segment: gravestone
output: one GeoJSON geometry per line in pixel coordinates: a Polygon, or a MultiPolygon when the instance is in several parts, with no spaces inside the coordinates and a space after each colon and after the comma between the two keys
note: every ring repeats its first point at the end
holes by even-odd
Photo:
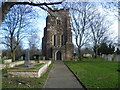
{"type": "Polygon", "coordinates": [[[21,60],[24,60],[23,56],[21,56],[21,60]]]}
{"type": "Polygon", "coordinates": [[[26,50],[25,59],[25,67],[29,67],[30,60],[29,49],[26,50]]]}
{"type": "Polygon", "coordinates": [[[120,62],[120,55],[116,55],[115,60],[116,61],[120,62]]]}
{"type": "Polygon", "coordinates": [[[108,61],[112,61],[112,57],[114,56],[111,55],[107,55],[107,57],[108,61]]]}

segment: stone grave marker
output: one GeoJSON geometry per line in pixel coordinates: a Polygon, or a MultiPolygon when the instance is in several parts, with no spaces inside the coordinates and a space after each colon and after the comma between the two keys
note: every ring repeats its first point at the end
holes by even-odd
{"type": "Polygon", "coordinates": [[[25,67],[29,67],[30,60],[29,49],[26,50],[25,59],[25,67]]]}

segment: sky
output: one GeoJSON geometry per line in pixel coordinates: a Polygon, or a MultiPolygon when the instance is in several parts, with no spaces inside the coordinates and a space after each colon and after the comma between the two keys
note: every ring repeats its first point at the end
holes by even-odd
{"type": "MultiPolygon", "coordinates": [[[[35,28],[36,27],[37,27],[39,32],[37,33],[39,34],[37,34],[40,40],[40,41],[39,44],[40,42],[39,50],[41,47],[42,43],[42,39],[44,31],[45,25],[46,27],[46,22],[47,12],[43,10],[38,7],[34,7],[35,10],[39,15],[36,20],[35,22],[36,22],[35,28]]],[[[111,26],[111,30],[109,31],[113,32],[113,37],[117,35],[118,35],[118,22],[116,18],[114,16],[113,12],[109,11],[108,14],[109,14],[108,18],[112,23],[113,21],[113,25],[111,26]]],[[[101,8],[103,7],[99,7],[99,9],[101,12],[102,13],[107,13],[101,8]]],[[[24,42],[26,43],[25,47],[23,48],[26,49],[28,45],[27,44],[28,42],[24,42]]],[[[3,49],[5,47],[2,45],[0,45],[0,49],[3,49]]],[[[73,37],[73,42],[75,45],[75,40],[73,37]]],[[[0,36],[1,38],[1,34],[0,36]]]]}
{"type": "Polygon", "coordinates": [[[43,10],[38,8],[37,12],[38,12],[40,16],[38,18],[36,21],[37,22],[36,25],[39,30],[38,35],[38,36],[40,40],[40,41],[39,44],[40,42],[40,47],[39,48],[43,47],[41,46],[42,44],[42,40],[44,32],[44,28],[46,27],[46,22],[47,12],[43,10]]]}
{"type": "Polygon", "coordinates": [[[118,15],[118,12],[108,11],[110,10],[105,10],[100,6],[98,7],[100,12],[107,15],[107,19],[111,21],[113,23],[111,27],[110,31],[113,32],[113,36],[119,35],[118,34],[118,20],[116,16],[114,15],[118,15]],[[106,11],[107,11],[107,12],[106,13],[106,11]]]}
{"type": "MultiPolygon", "coordinates": [[[[108,21],[109,19],[111,23],[112,21],[113,23],[111,27],[110,31],[112,34],[113,32],[112,37],[114,37],[118,35],[118,21],[116,17],[115,17],[113,12],[110,11],[107,13],[101,8],[103,7],[99,7],[100,12],[104,14],[106,14],[104,13],[109,14],[107,17],[108,21]]],[[[38,13],[39,13],[43,16],[40,16],[38,22],[37,20],[38,24],[37,22],[38,25],[37,26],[39,27],[40,31],[38,34],[38,35],[40,39],[40,43],[42,43],[42,39],[44,31],[44,29],[46,25],[46,19],[47,13],[45,11],[38,9],[38,13]]],[[[72,40],[75,45],[75,39],[73,36],[72,40]]],[[[37,10],[37,9],[36,8],[36,10],[37,10]]]]}
{"type": "MultiPolygon", "coordinates": [[[[35,27],[38,31],[37,35],[40,40],[39,43],[38,48],[41,49],[42,48],[41,44],[42,46],[42,39],[44,31],[44,29],[46,26],[46,22],[47,12],[43,10],[38,7],[33,7],[35,11],[37,14],[37,16],[34,22],[32,22],[36,24],[34,24],[35,26],[35,27]]],[[[24,42],[26,43],[25,46],[22,48],[27,49],[28,47],[28,42],[26,41],[24,42]]]]}

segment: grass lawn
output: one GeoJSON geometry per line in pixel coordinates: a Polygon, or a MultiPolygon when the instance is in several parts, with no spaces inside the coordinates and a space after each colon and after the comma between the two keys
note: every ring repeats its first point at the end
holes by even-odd
{"type": "MultiPolygon", "coordinates": [[[[48,73],[54,64],[53,62],[49,67],[48,70],[42,77],[38,78],[30,78],[16,77],[2,77],[2,88],[43,88],[45,82],[48,76],[48,73]]],[[[4,74],[8,71],[5,70],[4,69],[2,73],[4,74]]]]}
{"type": "Polygon", "coordinates": [[[117,72],[119,62],[118,64],[118,62],[114,62],[104,61],[104,60],[100,58],[96,59],[88,58],[90,59],[84,59],[84,60],[80,62],[81,61],[65,61],[65,62],[77,76],[84,85],[88,88],[117,88],[119,87],[120,89],[120,81],[119,83],[118,81],[118,76],[120,76],[120,72],[117,72]],[[118,82],[119,84],[118,86],[118,82]]]}
{"type": "Polygon", "coordinates": [[[43,65],[45,63],[42,63],[34,65],[35,67],[39,67],[43,65]]]}

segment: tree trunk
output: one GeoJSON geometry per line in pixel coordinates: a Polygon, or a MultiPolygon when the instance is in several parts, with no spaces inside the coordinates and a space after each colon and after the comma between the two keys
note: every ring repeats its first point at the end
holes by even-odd
{"type": "Polygon", "coordinates": [[[15,51],[12,51],[11,54],[12,62],[16,61],[15,60],[15,51]]]}
{"type": "MultiPolygon", "coordinates": [[[[0,8],[1,11],[2,9],[2,20],[1,18],[2,22],[4,20],[6,15],[11,7],[16,3],[14,2],[4,2],[0,8]]],[[[1,24],[1,23],[0,22],[0,24],[1,24]]]]}
{"type": "Polygon", "coordinates": [[[94,58],[97,58],[97,54],[95,50],[95,54],[94,58]]]}
{"type": "Polygon", "coordinates": [[[98,47],[96,47],[96,59],[98,56],[98,47]]]}
{"type": "Polygon", "coordinates": [[[81,62],[82,58],[80,57],[82,57],[81,53],[81,49],[79,47],[78,50],[78,58],[81,62]]]}
{"type": "Polygon", "coordinates": [[[95,52],[94,58],[97,58],[98,53],[98,49],[96,45],[94,48],[94,54],[95,52]]]}

